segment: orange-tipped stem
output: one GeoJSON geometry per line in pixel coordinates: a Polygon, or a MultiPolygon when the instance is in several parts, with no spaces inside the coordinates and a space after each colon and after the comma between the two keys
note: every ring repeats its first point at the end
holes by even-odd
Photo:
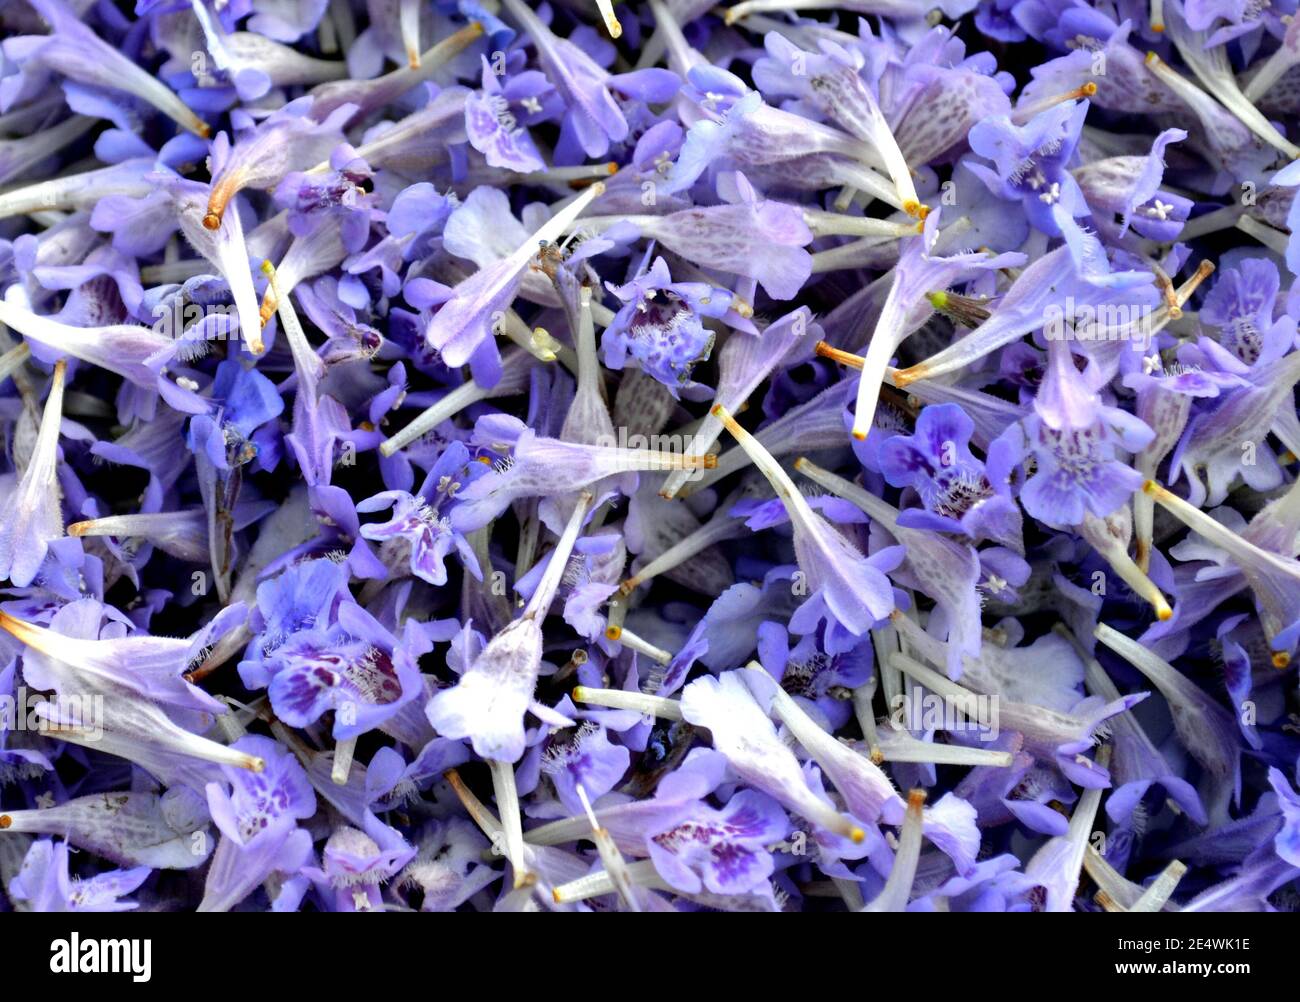
{"type": "Polygon", "coordinates": [[[1195,271],[1177,290],[1177,300],[1179,305],[1185,304],[1195,290],[1216,270],[1216,266],[1212,261],[1202,260],[1195,271]]]}
{"type": "Polygon", "coordinates": [[[243,172],[233,171],[224,174],[214,182],[211,187],[206,214],[203,219],[203,224],[206,229],[215,231],[220,228],[227,205],[243,186],[243,172]]]}
{"type": "Polygon", "coordinates": [[[1156,266],[1155,271],[1155,281],[1164,299],[1170,319],[1179,319],[1182,315],[1182,310],[1179,301],[1177,292],[1171,279],[1163,270],[1156,266]]]}
{"type": "Polygon", "coordinates": [[[628,605],[624,596],[620,596],[609,603],[606,613],[607,625],[605,631],[606,638],[612,641],[617,641],[621,638],[623,625],[628,611],[628,605]]]}
{"type": "Polygon", "coordinates": [[[46,654],[51,654],[43,638],[44,630],[38,626],[16,618],[0,609],[0,628],[11,634],[14,638],[34,649],[46,654]]]}
{"type": "Polygon", "coordinates": [[[1164,0],[1151,0],[1149,25],[1152,31],[1159,34],[1163,33],[1166,29],[1164,15],[1164,0]]]}
{"type": "Polygon", "coordinates": [[[1095,95],[1097,91],[1097,85],[1090,81],[1072,90],[1048,97],[1025,106],[1014,109],[1011,116],[1013,121],[1017,123],[1023,123],[1044,111],[1056,106],[1070,101],[1086,99],[1095,95]]]}
{"type": "Polygon", "coordinates": [[[501,831],[500,823],[466,785],[455,768],[444,771],[443,777],[455,794],[470,817],[481,830],[490,837],[501,831]]]}
{"type": "MultiPolygon", "coordinates": [[[[580,177],[571,179],[567,182],[569,188],[576,191],[586,189],[598,179],[589,177],[580,177]]],[[[610,162],[604,165],[605,172],[610,176],[617,174],[620,166],[614,162],[610,162]]]]}
{"type": "Polygon", "coordinates": [[[833,347],[824,341],[819,341],[815,347],[815,352],[818,356],[823,357],[852,368],[861,369],[864,363],[863,356],[833,347]]]}
{"type": "Polygon", "coordinates": [[[412,70],[417,70],[421,67],[420,38],[420,6],[418,0],[404,0],[400,3],[398,15],[400,36],[408,62],[408,67],[412,70]]]}

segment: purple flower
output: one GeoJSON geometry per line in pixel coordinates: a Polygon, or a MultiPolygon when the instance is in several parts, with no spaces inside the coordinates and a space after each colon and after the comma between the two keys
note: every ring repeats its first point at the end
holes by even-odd
{"type": "Polygon", "coordinates": [[[211,191],[202,224],[209,230],[219,230],[226,207],[235,194],[247,187],[274,189],[291,171],[301,171],[328,159],[336,146],[342,142],[342,127],[354,110],[345,105],[320,122],[309,117],[311,100],[304,99],[288,104],[242,135],[232,144],[224,131],[213,140],[211,191]]]}
{"type": "Polygon", "coordinates": [[[1294,347],[1297,321],[1289,316],[1275,317],[1275,307],[1280,285],[1277,267],[1268,259],[1244,259],[1237,267],[1221,272],[1199,311],[1200,320],[1218,330],[1217,343],[1230,352],[1242,364],[1252,369],[1273,364],[1294,347]]]}
{"type": "Polygon", "coordinates": [[[629,356],[636,361],[641,369],[661,383],[676,397],[681,386],[689,382],[690,374],[695,365],[707,359],[712,349],[714,335],[703,324],[702,317],[723,318],[733,311],[733,296],[729,291],[697,283],[672,281],[666,261],[659,256],[648,270],[612,291],[624,304],[605,331],[602,342],[605,364],[612,369],[623,369],[629,356]]]}
{"type": "Polygon", "coordinates": [[[531,708],[538,712],[534,691],[543,653],[541,623],[551,604],[593,499],[589,493],[582,495],[557,543],[545,573],[519,617],[511,621],[484,646],[462,674],[454,688],[438,692],[425,707],[430,723],[444,736],[470,739],[478,755],[506,763],[519,761],[526,745],[522,717],[531,708]]]}
{"type": "MultiPolygon", "coordinates": [[[[491,359],[496,359],[496,350],[491,340],[492,330],[516,297],[523,273],[541,245],[554,242],[603,190],[603,185],[596,184],[555,214],[526,241],[515,250],[494,263],[483,268],[456,286],[450,298],[440,306],[426,332],[426,338],[431,346],[439,351],[445,363],[452,367],[463,365],[483,349],[491,359]]],[[[499,377],[499,363],[489,367],[499,377]]]]}
{"type": "Polygon", "coordinates": [[[480,465],[470,463],[469,451],[461,443],[453,442],[431,469],[415,496],[403,491],[384,492],[357,504],[358,512],[372,512],[392,507],[392,516],[388,522],[364,525],[360,531],[365,538],[392,544],[398,551],[405,550],[410,573],[436,586],[446,584],[445,558],[454,546],[467,570],[481,579],[482,573],[472,550],[462,534],[453,529],[447,514],[455,504],[457,492],[476,475],[486,472],[480,465]]]}
{"type": "Polygon", "coordinates": [[[629,124],[615,93],[634,99],[657,103],[669,102],[680,86],[680,80],[670,71],[654,68],[612,76],[575,40],[557,37],[521,0],[505,0],[506,9],[521,25],[537,47],[539,60],[552,83],[565,99],[568,109],[563,127],[588,157],[604,157],[612,143],[622,142],[629,135],[629,124]]]}
{"type": "MultiPolygon", "coordinates": [[[[373,175],[364,161],[350,155],[351,148],[342,143],[329,156],[330,170],[324,173],[288,172],[274,188],[276,203],[289,210],[289,227],[296,236],[307,237],[319,228],[321,219],[339,217],[340,240],[349,253],[360,251],[370,235],[371,219],[377,199],[364,188],[373,175]]],[[[284,272],[283,261],[278,270],[284,272]]]]}
{"type": "Polygon", "coordinates": [[[368,812],[363,830],[347,826],[338,828],[328,838],[322,853],[323,869],[308,868],[304,872],[326,886],[332,899],[333,911],[359,912],[383,909],[381,885],[397,874],[416,854],[416,848],[408,844],[398,832],[368,812]]]}
{"type": "Polygon", "coordinates": [[[467,99],[465,104],[466,130],[473,147],[484,155],[486,162],[491,166],[523,173],[545,170],[545,166],[528,131],[528,123],[544,114],[546,101],[554,90],[539,71],[526,71],[510,77],[503,83],[487,59],[482,58],[482,88],[467,99]]]}
{"type": "Polygon", "coordinates": [[[692,262],[756,280],[772,299],[791,300],[811,274],[811,258],[803,248],[814,238],[798,207],[763,198],[739,171],[719,178],[719,192],[726,204],[690,209],[664,216],[637,216],[623,221],[637,226],[643,236],[657,240],[666,248],[692,262]]]}
{"type": "Polygon", "coordinates": [[[311,857],[311,837],[295,823],[310,817],[316,812],[316,798],[302,768],[293,756],[268,738],[251,735],[237,741],[235,747],[262,759],[266,766],[257,773],[227,770],[225,783],[209,783],[206,789],[210,813],[221,834],[207,878],[199,911],[226,911],[238,904],[270,875],[278,871],[293,873],[311,857]]]}
{"type": "Polygon", "coordinates": [[[975,425],[958,404],[936,404],[922,409],[913,435],[888,437],[881,445],[878,456],[881,472],[893,486],[914,488],[930,517],[922,517],[920,512],[906,511],[900,516],[909,526],[944,531],[961,531],[976,540],[987,538],[1021,549],[1021,515],[1010,496],[1008,458],[1005,448],[990,449],[988,468],[971,454],[969,444],[975,425]]]}
{"type": "Polygon", "coordinates": [[[832,841],[845,840],[858,845],[865,837],[864,831],[836,810],[824,793],[810,786],[792,752],[779,740],[776,730],[741,679],[741,672],[726,672],[718,678],[706,677],[689,684],[682,694],[682,715],[693,725],[710,728],[715,749],[723,754],[732,770],[743,779],[816,826],[832,841]]]}
{"type": "Polygon", "coordinates": [[[789,829],[789,820],[775,801],[761,793],[743,791],[734,796],[721,811],[703,807],[697,815],[646,837],[649,856],[658,871],[672,886],[686,893],[697,893],[702,887],[716,894],[738,894],[748,891],[772,875],[773,859],[766,846],[783,840],[789,829]]]}
{"type": "Polygon", "coordinates": [[[278,716],[292,726],[305,727],[319,719],[327,710],[334,710],[334,733],[341,739],[351,738],[383,724],[424,691],[410,650],[367,612],[350,602],[339,605],[337,622],[328,627],[299,631],[278,647],[266,665],[272,676],[266,689],[278,716]]]}
{"type": "Polygon", "coordinates": [[[9,39],[5,44],[6,54],[18,63],[21,72],[7,77],[0,89],[0,110],[8,110],[13,104],[39,90],[45,82],[47,73],[57,73],[86,86],[124,92],[154,107],[200,137],[206,138],[210,131],[206,123],[192,111],[161,81],[95,34],[63,0],[32,0],[32,6],[49,25],[52,32],[47,36],[9,39]]]}
{"type": "Polygon", "coordinates": [[[132,910],[139,907],[139,902],[119,900],[138,889],[151,874],[149,867],[137,867],[127,870],[111,870],[84,879],[71,877],[69,871],[69,848],[67,842],[56,843],[48,839],[42,839],[31,844],[17,874],[9,884],[9,894],[16,901],[24,902],[30,910],[41,912],[116,912],[132,910]]]}
{"type": "Polygon", "coordinates": [[[969,132],[972,151],[994,162],[996,172],[974,163],[967,165],[994,193],[1006,198],[1018,199],[1033,226],[1051,236],[1061,236],[1066,228],[1075,226],[1074,220],[1088,213],[1088,206],[1075,178],[1066,168],[1075,150],[1090,105],[1087,101],[1060,104],[1035,116],[1021,127],[1005,117],[979,123],[969,132]]]}
{"type": "Polygon", "coordinates": [[[899,565],[904,555],[901,547],[888,547],[868,557],[811,507],[772,457],[719,405],[712,409],[772,484],[789,515],[793,531],[796,557],[810,595],[790,621],[791,631],[802,634],[813,632],[823,620],[827,626],[827,650],[835,654],[845,651],[875,623],[885,618],[894,607],[894,597],[886,572],[899,565]]]}
{"type": "Polygon", "coordinates": [[[580,786],[593,801],[609,792],[626,773],[631,759],[628,749],[610,742],[606,728],[591,720],[585,721],[570,733],[559,734],[548,743],[543,754],[541,770],[552,782],[559,800],[569,812],[576,814],[584,810],[576,791],[580,786]]]}

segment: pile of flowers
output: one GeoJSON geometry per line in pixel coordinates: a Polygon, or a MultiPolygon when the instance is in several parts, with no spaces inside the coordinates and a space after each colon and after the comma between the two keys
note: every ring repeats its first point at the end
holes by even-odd
{"type": "Polygon", "coordinates": [[[1300,561],[1299,349],[1300,27],[1295,0],[743,0],[720,8],[711,0],[9,0],[0,19],[0,910],[1292,911],[1300,875],[1300,561]]]}

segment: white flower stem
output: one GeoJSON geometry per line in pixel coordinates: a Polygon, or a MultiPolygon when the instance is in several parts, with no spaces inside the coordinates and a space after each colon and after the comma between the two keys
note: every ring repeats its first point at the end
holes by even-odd
{"type": "Polygon", "coordinates": [[[1212,544],[1221,548],[1239,564],[1268,569],[1295,580],[1295,588],[1300,588],[1300,563],[1258,547],[1188,502],[1148,479],[1142,490],[1180,521],[1212,544]]]}
{"type": "Polygon", "coordinates": [[[297,372],[299,388],[311,392],[314,405],[316,386],[325,374],[325,364],[312,347],[306,336],[295,309],[290,300],[289,291],[280,286],[275,268],[268,259],[263,262],[262,269],[268,279],[278,314],[283,325],[297,372]]]}
{"type": "Polygon", "coordinates": [[[941,697],[974,723],[984,727],[993,727],[997,722],[983,719],[984,707],[978,695],[936,671],[905,655],[898,654],[890,657],[889,661],[893,666],[941,697]]]}
{"type": "Polygon", "coordinates": [[[399,432],[382,442],[379,450],[383,456],[390,457],[445,421],[450,419],[476,402],[523,391],[526,387],[529,368],[525,352],[516,349],[505,356],[502,363],[503,377],[495,386],[487,390],[472,380],[468,380],[450,391],[419,415],[399,432]]]}
{"type": "Polygon", "coordinates": [[[469,789],[459,775],[456,769],[449,769],[443,775],[469,816],[486,836],[494,840],[503,830],[503,825],[469,789]]]}
{"type": "Polygon", "coordinates": [[[525,886],[527,873],[524,862],[524,843],[519,798],[516,785],[514,769],[511,764],[489,759],[488,763],[492,776],[495,798],[502,825],[505,852],[513,872],[513,885],[515,889],[525,886]]]}
{"type": "Polygon", "coordinates": [[[815,522],[817,516],[794,482],[770,453],[745,429],[739,424],[723,405],[719,404],[713,407],[711,412],[733,436],[750,457],[753,463],[768,480],[787,509],[792,521],[797,525],[801,522],[805,525],[815,522]]]}
{"type": "Polygon", "coordinates": [[[591,825],[593,837],[601,860],[614,888],[628,911],[640,912],[641,908],[634,889],[634,883],[627,864],[609,832],[601,826],[595,814],[585,789],[581,784],[576,784],[576,791],[586,815],[591,825]]]}
{"type": "Polygon", "coordinates": [[[663,665],[669,664],[674,656],[670,652],[657,647],[625,628],[622,628],[618,638],[618,642],[641,655],[663,665]]]}
{"type": "Polygon", "coordinates": [[[875,521],[892,530],[898,529],[898,510],[887,502],[854,483],[810,462],[806,457],[799,457],[794,464],[795,470],[835,495],[853,504],[875,521]]]}
{"type": "Polygon", "coordinates": [[[922,224],[917,222],[900,222],[863,216],[854,216],[817,209],[804,209],[804,221],[817,237],[838,235],[901,238],[920,234],[922,224]]]}
{"type": "MultiPolygon", "coordinates": [[[[1219,103],[1256,136],[1292,159],[1300,158],[1300,148],[1288,141],[1242,93],[1230,73],[1214,72],[1210,62],[1199,57],[1194,45],[1178,45],[1180,52],[1204,85],[1211,88],[1219,103]]],[[[1153,52],[1148,52],[1146,59],[1148,69],[1195,109],[1197,102],[1207,94],[1167,64],[1153,52]]]]}
{"type": "MultiPolygon", "coordinates": [[[[510,259],[513,265],[522,270],[537,252],[539,245],[558,242],[564,236],[588,207],[605,192],[605,183],[597,182],[585,189],[576,197],[570,200],[555,211],[549,220],[540,227],[517,249],[511,254],[510,259]]],[[[619,217],[602,217],[616,219],[619,217]]]]}
{"type": "Polygon", "coordinates": [[[1132,591],[1151,605],[1160,621],[1166,621],[1173,617],[1173,611],[1158,587],[1137,564],[1129,554],[1126,548],[1110,531],[1105,521],[1087,513],[1079,533],[1107,563],[1132,591]]]}
{"type": "Polygon", "coordinates": [[[675,700],[627,690],[601,689],[578,686],[573,690],[572,697],[574,701],[613,708],[631,710],[663,719],[677,721],[683,719],[679,702],[675,700]]]}
{"type": "Polygon", "coordinates": [[[419,0],[401,0],[399,10],[400,33],[410,69],[415,70],[419,68],[421,64],[420,40],[419,35],[421,5],[419,0]]]}
{"type": "Polygon", "coordinates": [[[1009,116],[1014,124],[1022,126],[1037,115],[1058,105],[1071,101],[1089,98],[1096,94],[1097,90],[1096,84],[1090,81],[1071,91],[1054,95],[1026,104],[1018,105],[1009,116]]]}
{"type": "Polygon", "coordinates": [[[863,365],[859,383],[852,435],[859,441],[865,440],[873,424],[881,388],[892,358],[905,336],[906,306],[902,300],[902,281],[896,273],[863,360],[863,365]]]}
{"type": "Polygon", "coordinates": [[[1099,889],[1094,899],[1108,912],[1124,912],[1141,897],[1141,888],[1120,874],[1090,843],[1084,853],[1083,868],[1099,889]]]}
{"type": "Polygon", "coordinates": [[[926,793],[918,788],[909,792],[907,811],[902,827],[898,847],[889,876],[882,891],[864,910],[868,912],[902,912],[906,910],[915,878],[921,849],[923,824],[923,808],[926,798],[926,793]]]}
{"type": "Polygon", "coordinates": [[[1289,240],[1288,236],[1281,231],[1248,215],[1242,215],[1236,220],[1235,227],[1242,232],[1253,238],[1265,247],[1280,256],[1285,257],[1289,240]]]}
{"type": "Polygon", "coordinates": [[[611,38],[616,39],[620,38],[623,32],[622,26],[614,12],[611,0],[594,0],[611,38]]]}
{"type": "Polygon", "coordinates": [[[1132,912],[1157,912],[1163,909],[1186,872],[1188,867],[1179,860],[1174,860],[1156,877],[1139,898],[1127,911],[1132,912]]]}
{"type": "Polygon", "coordinates": [[[354,736],[353,738],[341,739],[336,742],[331,770],[331,781],[336,785],[342,786],[347,784],[354,759],[357,740],[354,736]]]}
{"type": "Polygon", "coordinates": [[[743,520],[729,517],[724,512],[717,515],[707,523],[687,535],[646,564],[631,577],[624,581],[620,587],[621,594],[626,595],[642,584],[674,569],[700,553],[721,542],[741,535],[745,530],[743,520]]]}
{"type": "Polygon", "coordinates": [[[877,675],[873,673],[864,684],[854,689],[852,695],[854,713],[868,745],[869,759],[879,766],[884,760],[879,737],[874,710],[874,697],[878,687],[877,675]]]}
{"type": "Polygon", "coordinates": [[[984,766],[1005,768],[1013,765],[1014,755],[1009,751],[975,748],[955,744],[921,741],[902,731],[888,731],[880,737],[881,762],[955,765],[967,767],[984,766]]]}
{"type": "MultiPolygon", "coordinates": [[[[609,872],[602,870],[576,879],[553,889],[553,899],[558,904],[569,904],[615,893],[619,890],[609,872]]],[[[675,893],[675,889],[660,877],[651,860],[641,860],[626,864],[626,874],[633,886],[675,893]]]]}
{"type": "Polygon", "coordinates": [[[551,555],[547,566],[522,614],[522,618],[544,619],[567,569],[568,561],[594,499],[591,493],[585,491],[579,494],[577,503],[551,555]]]}

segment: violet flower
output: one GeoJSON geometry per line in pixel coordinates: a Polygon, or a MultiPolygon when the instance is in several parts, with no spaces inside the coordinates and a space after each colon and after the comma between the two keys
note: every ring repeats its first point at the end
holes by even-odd
{"type": "Polygon", "coordinates": [[[209,782],[206,792],[213,821],[221,832],[205,885],[200,911],[226,911],[238,904],[275,871],[294,872],[311,856],[311,838],[295,822],[311,817],[316,808],[315,796],[298,761],[269,738],[249,735],[236,742],[244,752],[257,755],[267,764],[263,771],[252,775],[237,771],[227,771],[225,783],[209,782]]]}

